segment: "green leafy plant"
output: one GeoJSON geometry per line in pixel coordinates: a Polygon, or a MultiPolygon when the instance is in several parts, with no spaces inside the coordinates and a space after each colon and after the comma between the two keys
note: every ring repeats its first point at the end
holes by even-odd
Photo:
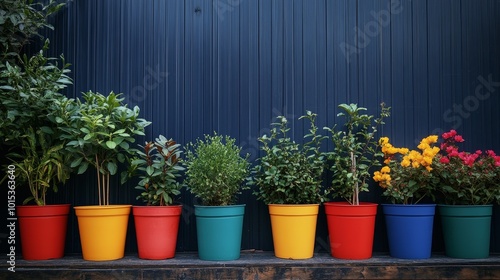
{"type": "Polygon", "coordinates": [[[332,152],[327,153],[327,158],[330,163],[330,171],[332,171],[332,180],[331,185],[326,191],[325,195],[330,195],[334,198],[339,196],[345,199],[352,205],[359,205],[359,193],[368,191],[368,181],[371,176],[369,169],[375,166],[380,166],[380,160],[383,155],[378,149],[378,142],[375,137],[378,127],[384,124],[384,119],[390,116],[390,108],[386,107],[382,102],[380,115],[376,120],[373,115],[363,114],[367,109],[363,107],[358,107],[357,104],[341,104],[338,106],[342,111],[337,116],[347,117],[343,129],[336,131],[336,125],[331,128],[327,127],[323,128],[330,132],[334,148],[332,152]]]}
{"type": "Polygon", "coordinates": [[[47,133],[50,128],[46,127],[42,130],[36,130],[29,126],[26,131],[21,140],[23,150],[19,153],[13,152],[8,155],[16,167],[16,171],[20,173],[17,177],[20,183],[27,184],[30,190],[32,196],[24,200],[23,204],[26,204],[33,199],[37,205],[41,206],[46,205],[46,192],[50,189],[57,193],[58,188],[58,184],[63,183],[70,177],[71,171],[68,165],[70,158],[69,154],[64,149],[64,143],[60,141],[54,136],[55,132],[47,133]]]}
{"type": "Polygon", "coordinates": [[[137,156],[131,163],[132,169],[140,172],[140,180],[136,188],[141,190],[141,194],[136,198],[143,200],[148,206],[155,205],[165,206],[173,204],[173,197],[180,194],[180,190],[182,186],[178,181],[184,168],[178,164],[182,153],[180,145],[175,143],[172,139],[167,139],[162,134],[153,141],[146,142],[144,146],[139,145],[143,150],[136,150],[137,156]]]}
{"type": "Polygon", "coordinates": [[[234,204],[240,191],[249,188],[241,185],[249,173],[250,165],[248,161],[248,154],[244,157],[240,156],[241,148],[235,145],[235,139],[228,136],[216,135],[206,135],[203,140],[198,139],[194,142],[188,143],[186,147],[186,157],[183,163],[186,168],[186,178],[184,182],[189,190],[197,197],[200,198],[203,204],[209,206],[222,206],[234,204]]]}
{"type": "MultiPolygon", "coordinates": [[[[98,190],[98,196],[99,205],[109,205],[109,188],[110,176],[117,173],[119,163],[124,163],[133,152],[129,145],[135,142],[134,136],[144,135],[144,128],[151,123],[139,117],[140,108],[136,106],[132,109],[128,108],[120,94],[110,93],[106,96],[96,92],[89,91],[83,94],[84,103],[79,99],[67,99],[59,103],[60,110],[55,118],[60,130],[63,131],[61,138],[67,142],[66,147],[74,156],[71,164],[71,168],[78,168],[78,174],[84,173],[90,165],[96,169],[98,190]]],[[[122,174],[122,183],[128,177],[125,170],[122,174]]]]}
{"type": "Polygon", "coordinates": [[[48,17],[62,8],[66,4],[53,0],[35,2],[31,0],[2,0],[0,4],[0,137],[0,147],[20,148],[22,139],[26,134],[24,128],[30,127],[36,130],[49,125],[47,117],[53,99],[63,97],[59,92],[72,82],[68,76],[69,70],[63,56],[61,56],[62,66],[58,66],[57,59],[44,57],[50,42],[46,39],[40,51],[29,57],[26,54],[22,55],[23,47],[33,39],[41,39],[40,30],[44,28],[54,29],[47,21],[48,17]]]}
{"type": "Polygon", "coordinates": [[[36,130],[46,126],[54,126],[47,117],[52,114],[52,107],[54,100],[63,99],[64,95],[58,93],[72,83],[72,79],[67,76],[69,72],[69,64],[66,64],[62,55],[61,58],[61,66],[58,65],[58,61],[54,58],[44,57],[50,42],[46,41],[43,48],[36,54],[28,58],[25,54],[19,65],[7,63],[0,66],[0,138],[4,146],[16,146],[20,143],[20,139],[24,134],[24,128],[31,127],[36,130]]]}
{"type": "Polygon", "coordinates": [[[278,122],[271,124],[272,126],[269,136],[264,135],[257,140],[262,144],[261,149],[264,153],[258,160],[252,171],[252,177],[249,178],[249,182],[253,185],[258,186],[258,190],[254,191],[254,195],[260,200],[267,204],[316,204],[323,201],[323,197],[321,193],[322,176],[325,166],[323,153],[320,150],[321,143],[326,137],[318,134],[318,129],[315,124],[316,115],[308,110],[306,114],[298,119],[307,119],[310,123],[309,133],[303,137],[307,142],[301,145],[292,140],[287,134],[290,130],[287,119],[283,116],[277,116],[278,122]]]}
{"type": "Polygon", "coordinates": [[[71,84],[72,80],[67,75],[69,71],[68,66],[61,55],[62,66],[58,66],[58,61],[54,58],[46,58],[45,53],[49,45],[47,40],[42,49],[37,53],[29,58],[25,54],[18,65],[7,62],[0,64],[0,148],[4,150],[9,160],[17,167],[20,183],[29,187],[32,196],[24,201],[25,205],[33,199],[37,205],[46,205],[46,194],[49,189],[56,191],[59,184],[64,182],[69,178],[71,171],[68,167],[68,154],[64,149],[64,141],[59,139],[59,135],[52,115],[57,109],[55,104],[66,97],[59,92],[71,84]]]}
{"type": "Polygon", "coordinates": [[[33,0],[2,0],[0,3],[0,52],[2,56],[1,61],[8,61],[12,62],[16,60],[16,56],[20,53],[23,47],[34,37],[42,37],[39,33],[41,29],[46,28],[53,29],[53,26],[49,24],[47,20],[49,16],[60,10],[66,4],[55,0],[34,2],[33,0]]]}

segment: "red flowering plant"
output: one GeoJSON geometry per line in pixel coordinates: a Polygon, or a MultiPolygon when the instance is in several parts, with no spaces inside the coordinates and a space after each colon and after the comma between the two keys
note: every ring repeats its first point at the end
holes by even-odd
{"type": "Polygon", "coordinates": [[[439,188],[443,194],[445,204],[471,205],[482,205],[489,204],[500,201],[500,157],[492,150],[488,150],[484,151],[478,150],[473,153],[459,150],[458,144],[464,142],[463,137],[454,130],[442,134],[443,141],[441,145],[441,153],[435,166],[436,172],[439,176],[439,188]]]}
{"type": "Polygon", "coordinates": [[[434,157],[438,154],[440,149],[434,145],[438,139],[438,135],[431,135],[422,139],[418,147],[419,150],[410,150],[407,148],[397,148],[392,145],[387,137],[380,138],[379,144],[384,155],[384,165],[379,171],[375,171],[373,178],[384,190],[383,195],[389,198],[392,203],[413,204],[417,203],[427,196],[433,197],[433,191],[437,178],[433,173],[434,157]]]}

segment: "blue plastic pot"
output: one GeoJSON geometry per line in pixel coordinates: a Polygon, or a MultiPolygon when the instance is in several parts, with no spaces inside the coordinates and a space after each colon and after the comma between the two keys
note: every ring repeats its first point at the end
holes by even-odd
{"type": "Polygon", "coordinates": [[[245,205],[219,206],[201,206],[195,205],[195,210],[199,258],[203,260],[220,261],[236,260],[240,257],[242,230],[245,205]]]}
{"type": "Polygon", "coordinates": [[[402,205],[403,204],[383,204],[383,213],[385,214],[390,254],[392,257],[406,259],[426,259],[431,257],[433,225],[436,205],[432,204],[402,205]]]}

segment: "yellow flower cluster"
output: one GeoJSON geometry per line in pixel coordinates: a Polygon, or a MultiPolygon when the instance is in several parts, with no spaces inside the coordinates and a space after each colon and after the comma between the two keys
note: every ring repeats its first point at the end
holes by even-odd
{"type": "Polygon", "coordinates": [[[413,168],[417,168],[421,166],[425,167],[427,171],[431,172],[432,168],[431,166],[433,159],[440,150],[438,147],[431,147],[431,143],[432,144],[436,143],[438,139],[438,135],[431,135],[421,140],[420,144],[417,147],[423,152],[421,153],[417,151],[413,150],[404,156],[401,162],[401,166],[405,167],[412,166],[413,168]]]}
{"type": "Polygon", "coordinates": [[[385,159],[384,163],[387,164],[391,161],[393,155],[398,154],[406,155],[409,151],[408,148],[396,148],[391,144],[389,142],[389,138],[387,137],[381,137],[379,141],[380,146],[381,144],[382,151],[384,154],[386,159],[385,159]]]}
{"type": "Polygon", "coordinates": [[[409,167],[418,168],[421,166],[426,168],[429,173],[432,169],[431,165],[434,158],[440,149],[437,147],[431,147],[432,144],[436,143],[438,139],[438,135],[432,135],[423,139],[417,147],[422,151],[410,150],[407,148],[397,148],[390,144],[388,137],[381,137],[379,142],[385,157],[384,163],[387,164],[379,171],[374,172],[373,178],[381,187],[386,188],[391,185],[391,178],[390,174],[391,170],[389,166],[395,155],[399,154],[403,155],[400,165],[403,167],[409,167]]]}
{"type": "Polygon", "coordinates": [[[379,171],[375,171],[374,174],[373,179],[377,182],[379,182],[379,185],[384,188],[385,188],[390,185],[391,179],[389,166],[385,166],[379,171]]]}

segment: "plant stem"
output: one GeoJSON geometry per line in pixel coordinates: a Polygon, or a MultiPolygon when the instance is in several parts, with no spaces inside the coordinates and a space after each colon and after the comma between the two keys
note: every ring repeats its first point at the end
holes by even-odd
{"type": "Polygon", "coordinates": [[[106,183],[107,187],[106,185],[107,190],[106,205],[109,205],[110,199],[110,185],[109,180],[110,182],[110,175],[109,173],[106,175],[107,179],[107,185],[106,183]]]}
{"type": "Polygon", "coordinates": [[[99,164],[98,157],[96,154],[96,165],[97,175],[98,187],[98,191],[99,205],[102,205],[101,198],[101,187],[100,180],[101,182],[100,177],[100,169],[99,164]]]}
{"type": "Polygon", "coordinates": [[[353,175],[352,175],[354,179],[355,184],[354,189],[352,204],[355,205],[359,205],[359,187],[356,171],[357,173],[356,166],[356,159],[353,151],[350,152],[351,156],[351,171],[353,175]]]}
{"type": "Polygon", "coordinates": [[[103,205],[106,205],[106,186],[105,175],[103,174],[101,174],[101,183],[102,181],[101,185],[102,201],[103,205]]]}

